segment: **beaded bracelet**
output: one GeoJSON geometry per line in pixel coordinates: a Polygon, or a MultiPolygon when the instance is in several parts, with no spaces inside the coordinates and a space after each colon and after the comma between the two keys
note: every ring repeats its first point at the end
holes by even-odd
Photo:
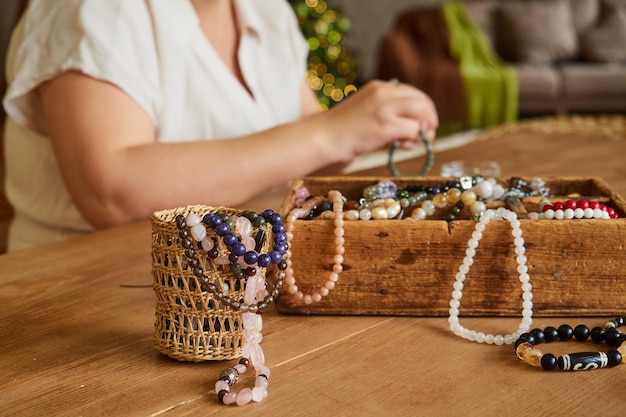
{"type": "MultiPolygon", "coordinates": [[[[434,156],[431,143],[426,136],[426,134],[422,129],[419,134],[419,135],[425,147],[426,153],[426,160],[424,165],[420,171],[413,176],[420,177],[426,175],[430,170],[434,162],[434,156]]],[[[394,154],[399,144],[398,141],[393,141],[390,146],[389,150],[388,161],[387,166],[389,170],[394,177],[401,177],[402,175],[399,170],[395,166],[393,160],[394,154]]]]}
{"type": "MultiPolygon", "coordinates": [[[[423,176],[429,171],[433,164],[434,158],[431,145],[428,139],[424,130],[420,130],[419,135],[423,142],[425,147],[426,153],[426,161],[424,167],[414,176],[423,176]]],[[[398,171],[393,162],[393,157],[396,150],[399,144],[398,141],[393,141],[390,146],[387,167],[394,177],[399,177],[403,175],[398,171]]],[[[391,79],[390,78],[389,82],[395,85],[399,85],[400,81],[395,77],[391,79]]]]}
{"type": "Polygon", "coordinates": [[[202,219],[195,213],[191,213],[186,217],[182,215],[177,215],[175,220],[185,255],[194,275],[198,280],[202,289],[210,293],[220,302],[236,311],[259,313],[263,312],[280,294],[285,275],[287,264],[284,258],[288,248],[286,241],[285,227],[279,214],[267,209],[261,215],[248,211],[244,212],[237,221],[246,220],[262,227],[266,222],[270,224],[274,233],[274,243],[273,250],[266,254],[260,254],[255,250],[262,246],[261,241],[265,237],[264,233],[259,234],[259,241],[248,241],[248,247],[244,242],[246,237],[252,239],[249,235],[250,230],[245,231],[245,225],[239,232],[241,236],[241,242],[233,231],[234,226],[226,216],[219,212],[206,214],[202,219]],[[264,268],[273,264],[277,266],[279,271],[273,289],[263,300],[259,300],[254,303],[243,303],[239,300],[235,300],[223,293],[218,284],[211,282],[205,273],[197,256],[196,245],[207,251],[209,257],[217,260],[220,255],[215,241],[207,235],[205,225],[213,229],[229,250],[229,256],[220,260],[225,264],[230,262],[230,268],[237,280],[257,275],[255,265],[264,268]],[[241,271],[240,258],[246,266],[245,272],[241,271]]]}
{"type": "Polygon", "coordinates": [[[558,220],[585,219],[614,219],[618,218],[618,214],[614,209],[596,201],[590,201],[583,199],[578,201],[570,199],[564,202],[556,202],[553,204],[544,204],[539,215],[539,219],[554,219],[558,220]]]}
{"type": "Polygon", "coordinates": [[[541,367],[545,370],[552,370],[556,368],[567,371],[589,370],[615,366],[619,365],[626,354],[626,344],[622,343],[626,340],[626,336],[616,329],[626,323],[626,317],[620,317],[609,322],[603,327],[595,327],[590,330],[586,325],[579,325],[573,328],[569,325],[563,324],[557,328],[549,326],[542,330],[537,328],[521,335],[515,343],[515,352],[518,357],[532,366],[541,367]],[[604,342],[610,347],[617,348],[612,350],[596,352],[579,352],[556,356],[550,353],[544,353],[534,346],[544,342],[567,341],[573,339],[583,342],[590,338],[596,343],[604,342]]]}

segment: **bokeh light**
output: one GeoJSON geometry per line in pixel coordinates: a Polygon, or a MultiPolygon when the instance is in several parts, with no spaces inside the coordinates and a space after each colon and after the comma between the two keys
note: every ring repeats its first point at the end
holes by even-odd
{"type": "Polygon", "coordinates": [[[325,0],[289,0],[296,13],[303,35],[307,39],[309,47],[309,56],[307,78],[307,84],[316,92],[321,109],[327,109],[340,102],[358,89],[357,80],[360,67],[349,51],[342,44],[346,33],[350,30],[351,22],[340,10],[333,8],[325,0]]]}

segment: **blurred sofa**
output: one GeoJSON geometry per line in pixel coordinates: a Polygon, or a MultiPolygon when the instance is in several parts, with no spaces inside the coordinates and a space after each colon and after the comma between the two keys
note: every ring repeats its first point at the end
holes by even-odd
{"type": "MultiPolygon", "coordinates": [[[[519,117],[558,113],[626,113],[626,0],[474,0],[463,2],[468,18],[483,32],[492,48],[502,59],[514,69],[518,83],[519,117]]],[[[396,77],[402,79],[408,76],[406,69],[417,68],[415,61],[431,64],[419,65],[420,71],[428,71],[438,74],[442,71],[450,73],[450,68],[439,69],[435,62],[442,62],[441,55],[449,52],[414,43],[412,51],[416,56],[406,57],[406,47],[400,57],[397,52],[389,49],[394,33],[393,28],[382,43],[378,74],[382,78],[396,77]],[[399,64],[391,60],[406,62],[399,64]]],[[[451,102],[439,104],[434,98],[445,118],[445,110],[451,102]]],[[[440,6],[431,6],[421,11],[426,12],[440,6]]],[[[429,85],[416,85],[428,91],[429,85]]],[[[420,13],[417,9],[405,13],[420,13]]]]}

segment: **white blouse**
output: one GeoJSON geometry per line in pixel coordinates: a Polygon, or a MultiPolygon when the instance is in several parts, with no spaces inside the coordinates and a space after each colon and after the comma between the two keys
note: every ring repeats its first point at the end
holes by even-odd
{"type": "Polygon", "coordinates": [[[16,213],[9,232],[9,251],[36,245],[92,230],[73,204],[63,182],[48,138],[33,129],[40,114],[40,104],[34,90],[41,83],[67,70],[78,70],[90,76],[117,85],[142,107],[154,123],[160,143],[215,139],[244,135],[298,119],[301,115],[300,87],[304,80],[308,50],[290,5],[284,0],[236,0],[243,30],[238,55],[242,72],[251,95],[228,69],[206,38],[190,0],[31,0],[28,8],[13,35],[7,59],[8,90],[3,103],[8,116],[5,134],[6,176],[6,194],[16,213]]]}

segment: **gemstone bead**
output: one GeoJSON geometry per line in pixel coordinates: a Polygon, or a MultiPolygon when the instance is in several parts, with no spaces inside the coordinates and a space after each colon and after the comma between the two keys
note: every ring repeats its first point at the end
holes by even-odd
{"type": "Polygon", "coordinates": [[[486,211],[486,205],[484,202],[480,201],[475,201],[472,205],[471,203],[470,209],[471,213],[476,216],[480,215],[486,211]]]}
{"type": "Polygon", "coordinates": [[[348,210],[344,212],[344,218],[347,220],[351,221],[355,221],[360,219],[359,212],[358,210],[354,209],[352,210],[348,210]]]}
{"type": "Polygon", "coordinates": [[[237,398],[237,394],[235,393],[226,393],[222,398],[223,404],[228,405],[233,404],[235,403],[237,398]]]}
{"type": "Polygon", "coordinates": [[[574,337],[579,341],[584,341],[588,339],[589,335],[590,332],[588,327],[584,325],[580,324],[582,325],[577,325],[574,329],[573,334],[574,332],[574,337]]]}
{"type": "Polygon", "coordinates": [[[559,336],[558,331],[555,327],[551,326],[548,326],[543,330],[544,336],[546,342],[552,342],[557,340],[559,336]]]}
{"type": "Polygon", "coordinates": [[[608,346],[615,347],[619,346],[622,342],[623,335],[615,329],[610,329],[606,331],[605,336],[605,341],[608,346]]]}
{"type": "Polygon", "coordinates": [[[536,329],[532,329],[530,333],[534,338],[535,340],[535,344],[539,344],[544,342],[545,340],[545,335],[543,331],[541,329],[535,328],[536,329]]]}
{"type": "Polygon", "coordinates": [[[425,220],[427,216],[427,214],[425,210],[423,208],[419,207],[413,210],[410,217],[416,220],[425,220]]]}
{"type": "Polygon", "coordinates": [[[590,336],[592,340],[596,343],[600,343],[604,341],[605,340],[606,330],[601,327],[594,327],[590,332],[590,336]]]}
{"type": "Polygon", "coordinates": [[[425,210],[426,214],[429,216],[434,214],[436,208],[434,203],[430,200],[426,200],[422,203],[421,208],[425,210]]]}
{"type": "Polygon", "coordinates": [[[242,406],[247,404],[251,401],[252,397],[252,392],[250,388],[244,388],[237,394],[236,403],[238,406],[242,406]]]}
{"type": "Polygon", "coordinates": [[[228,384],[228,382],[222,379],[221,379],[217,381],[215,385],[215,391],[219,393],[219,392],[224,390],[224,391],[228,392],[230,388],[230,384],[228,384]]]}
{"type": "Polygon", "coordinates": [[[435,195],[432,200],[432,201],[436,208],[444,208],[448,205],[448,201],[446,195],[442,193],[435,195]]]}
{"type": "Polygon", "coordinates": [[[541,366],[541,359],[544,353],[539,349],[535,348],[534,346],[526,342],[521,344],[517,347],[516,352],[517,356],[532,366],[539,367],[541,366]]]}
{"type": "Polygon", "coordinates": [[[523,343],[528,343],[532,345],[536,344],[535,343],[534,335],[533,337],[530,333],[522,333],[516,341],[514,346],[516,350],[518,346],[523,343]]]}
{"type": "Polygon", "coordinates": [[[608,359],[608,367],[616,366],[620,364],[622,362],[623,358],[621,354],[617,350],[614,350],[606,352],[608,359]]]}
{"type": "Polygon", "coordinates": [[[541,358],[541,365],[543,369],[548,370],[552,370],[556,368],[557,366],[557,361],[558,363],[556,356],[550,353],[546,353],[548,354],[544,354],[541,358]]]}
{"type": "Polygon", "coordinates": [[[581,352],[577,353],[567,354],[558,357],[557,364],[560,369],[567,371],[572,371],[587,370],[607,367],[609,363],[608,355],[604,352],[581,352]]]}
{"type": "Polygon", "coordinates": [[[377,220],[386,219],[388,218],[387,210],[383,207],[379,206],[372,209],[371,210],[372,218],[377,220]]]}
{"type": "Polygon", "coordinates": [[[562,341],[569,341],[573,336],[573,330],[571,326],[565,324],[560,326],[559,326],[558,330],[559,338],[562,341]]]}
{"type": "MultiPolygon", "coordinates": [[[[359,204],[357,201],[353,200],[348,200],[344,205],[344,211],[354,210],[358,210],[359,208],[359,204]]],[[[328,202],[330,207],[329,206],[329,210],[332,210],[332,203],[328,202]]]]}
{"type": "Polygon", "coordinates": [[[474,186],[473,190],[476,194],[478,196],[485,199],[490,198],[493,194],[493,185],[491,182],[487,181],[481,181],[475,186],[474,186]]]}
{"type": "Polygon", "coordinates": [[[366,208],[364,208],[359,211],[359,216],[360,220],[369,220],[372,218],[372,214],[370,209],[366,208]]]}
{"type": "Polygon", "coordinates": [[[461,196],[461,192],[462,191],[457,188],[450,188],[446,193],[446,197],[449,203],[454,204],[455,204],[460,201],[461,196]]]}

